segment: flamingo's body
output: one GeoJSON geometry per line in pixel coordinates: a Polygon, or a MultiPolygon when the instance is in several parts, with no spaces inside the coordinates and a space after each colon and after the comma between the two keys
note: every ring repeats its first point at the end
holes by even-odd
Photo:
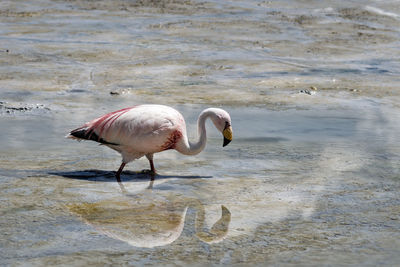
{"type": "Polygon", "coordinates": [[[214,124],[224,135],[224,146],[228,144],[232,139],[232,135],[231,120],[229,114],[224,110],[216,108],[210,108],[203,111],[200,115],[198,120],[199,140],[195,144],[188,141],[185,122],[183,116],[176,110],[170,107],[161,105],[140,105],[112,112],[93,120],[70,132],[68,136],[70,138],[82,140],[92,140],[103,144],[119,152],[122,156],[122,163],[116,175],[118,181],[120,181],[120,174],[126,163],[145,156],[150,160],[151,172],[155,173],[153,161],[153,154],[159,152],[170,149],[174,149],[185,155],[194,155],[199,153],[205,148],[206,137],[205,122],[207,118],[211,118],[214,124]]]}

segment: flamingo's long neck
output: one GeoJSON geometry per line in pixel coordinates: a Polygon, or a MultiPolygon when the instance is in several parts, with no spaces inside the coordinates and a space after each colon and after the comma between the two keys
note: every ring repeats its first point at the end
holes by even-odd
{"type": "Polygon", "coordinates": [[[205,123],[207,118],[211,116],[213,114],[211,110],[207,109],[206,109],[199,115],[198,122],[198,132],[199,138],[197,142],[193,143],[189,141],[186,135],[184,137],[180,145],[176,147],[176,151],[177,150],[181,153],[187,155],[195,155],[201,152],[205,147],[207,138],[206,133],[205,123]]]}

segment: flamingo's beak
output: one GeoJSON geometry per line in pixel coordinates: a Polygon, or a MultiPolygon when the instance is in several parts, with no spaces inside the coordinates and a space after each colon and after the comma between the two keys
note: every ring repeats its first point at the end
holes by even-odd
{"type": "Polygon", "coordinates": [[[224,147],[230,143],[232,141],[233,137],[232,127],[229,125],[227,125],[223,131],[223,135],[224,139],[223,146],[224,147]]]}

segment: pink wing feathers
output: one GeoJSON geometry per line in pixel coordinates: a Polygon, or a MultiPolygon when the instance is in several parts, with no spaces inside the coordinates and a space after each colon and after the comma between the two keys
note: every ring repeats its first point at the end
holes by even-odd
{"type": "Polygon", "coordinates": [[[70,136],[72,138],[91,140],[107,145],[129,147],[129,151],[134,150],[138,152],[152,153],[174,148],[175,144],[182,136],[185,125],[183,118],[176,110],[167,107],[152,105],[142,105],[123,109],[109,113],[99,118],[92,120],[81,127],[71,131],[70,136]]]}
{"type": "Polygon", "coordinates": [[[76,129],[71,131],[70,136],[74,137],[72,138],[91,140],[96,141],[105,144],[118,145],[118,144],[106,141],[104,138],[103,133],[105,129],[110,129],[115,121],[122,115],[134,108],[135,107],[129,107],[131,108],[126,108],[106,114],[99,118],[95,119],[76,129]]]}

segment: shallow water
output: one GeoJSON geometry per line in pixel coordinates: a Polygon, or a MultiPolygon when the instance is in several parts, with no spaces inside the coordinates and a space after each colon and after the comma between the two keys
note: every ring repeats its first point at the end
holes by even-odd
{"type": "Polygon", "coordinates": [[[0,5],[0,199],[0,257],[3,265],[171,264],[175,265],[204,264],[345,265],[395,265],[399,263],[400,231],[400,178],[399,54],[400,9],[395,1],[349,1],[345,6],[339,1],[206,1],[136,1],[44,1],[2,1],[0,5]],[[147,174],[139,171],[149,168],[147,160],[141,159],[129,164],[122,176],[122,187],[115,181],[114,174],[120,163],[119,155],[107,148],[91,142],[76,142],[64,138],[68,131],[106,112],[141,103],[158,103],[172,105],[186,117],[190,137],[195,138],[197,117],[203,108],[216,105],[229,111],[233,120],[234,142],[222,149],[222,139],[210,122],[208,126],[209,139],[205,151],[194,157],[183,156],[172,150],[155,155],[155,163],[159,173],[153,183],[147,174]]]}

